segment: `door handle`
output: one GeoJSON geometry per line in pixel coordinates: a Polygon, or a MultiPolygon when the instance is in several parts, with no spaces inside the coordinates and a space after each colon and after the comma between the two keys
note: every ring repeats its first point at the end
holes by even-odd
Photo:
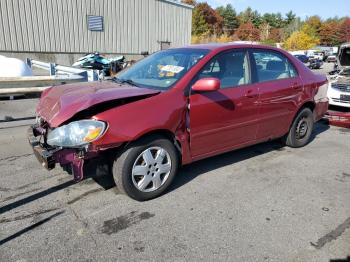
{"type": "Polygon", "coordinates": [[[253,93],[253,90],[248,90],[245,95],[245,97],[250,98],[257,98],[258,96],[258,94],[257,93],[253,93]]]}

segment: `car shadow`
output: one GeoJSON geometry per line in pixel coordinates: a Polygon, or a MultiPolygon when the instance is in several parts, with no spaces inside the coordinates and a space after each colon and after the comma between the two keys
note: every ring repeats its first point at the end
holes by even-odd
{"type": "MultiPolygon", "coordinates": [[[[184,185],[200,175],[207,172],[251,158],[273,151],[282,151],[286,149],[279,139],[273,141],[267,142],[219,155],[195,162],[185,166],[181,167],[178,174],[171,185],[166,192],[170,192],[184,185]]],[[[110,189],[116,186],[112,173],[106,162],[102,160],[98,165],[95,161],[86,166],[86,178],[91,178],[99,185],[106,190],[110,189]]],[[[321,120],[316,123],[310,141],[310,143],[318,137],[318,135],[326,131],[330,128],[327,120],[321,120]]]]}
{"type": "MultiPolygon", "coordinates": [[[[214,170],[219,168],[237,163],[273,151],[284,151],[286,146],[279,140],[274,140],[272,141],[263,143],[244,148],[201,160],[182,167],[180,168],[179,172],[174,181],[167,191],[167,193],[172,191],[188,183],[195,178],[200,175],[214,170]]],[[[315,127],[311,137],[310,144],[315,139],[317,139],[318,135],[328,130],[329,128],[328,121],[322,120],[315,124],[315,127]]]]}
{"type": "MultiPolygon", "coordinates": [[[[201,160],[185,166],[181,167],[178,174],[174,180],[173,184],[169,187],[166,193],[168,193],[188,183],[200,175],[219,168],[261,155],[273,151],[281,151],[285,150],[285,146],[278,140],[274,140],[274,141],[263,143],[227,153],[201,160]]],[[[115,185],[110,167],[106,161],[103,161],[98,164],[96,162],[92,162],[86,166],[86,178],[91,178],[102,187],[106,190],[113,188],[115,185]]],[[[51,194],[64,189],[77,183],[72,180],[71,180],[44,190],[0,207],[0,214],[3,214],[9,211],[27,204],[47,196],[51,194]]],[[[316,123],[311,139],[311,142],[318,137],[318,135],[328,130],[329,126],[327,120],[322,120],[316,123]]]]}
{"type": "Polygon", "coordinates": [[[315,139],[319,136],[318,135],[328,130],[330,127],[328,119],[324,119],[326,118],[322,119],[315,124],[313,132],[311,136],[309,144],[310,143],[312,143],[314,139],[315,139]]]}
{"type": "Polygon", "coordinates": [[[13,234],[1,240],[0,241],[0,246],[30,231],[48,222],[54,218],[64,213],[66,211],[60,211],[50,216],[35,223],[25,228],[20,230],[13,234]]]}
{"type": "Polygon", "coordinates": [[[331,105],[329,107],[329,111],[335,111],[345,113],[350,113],[350,108],[346,107],[343,107],[331,105]]]}
{"type": "Polygon", "coordinates": [[[76,182],[72,180],[63,183],[44,190],[28,196],[24,198],[17,200],[13,202],[0,207],[0,214],[3,214],[9,211],[27,204],[42,198],[51,194],[57,192],[75,184],[76,184],[76,182]]]}

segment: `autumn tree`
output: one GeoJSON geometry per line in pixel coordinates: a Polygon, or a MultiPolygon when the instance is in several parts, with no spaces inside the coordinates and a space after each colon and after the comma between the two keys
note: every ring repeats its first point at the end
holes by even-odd
{"type": "Polygon", "coordinates": [[[260,38],[260,33],[259,29],[256,28],[252,22],[248,22],[244,24],[241,24],[240,26],[236,32],[237,37],[241,40],[247,41],[258,41],[260,38]]]}
{"type": "Polygon", "coordinates": [[[350,18],[346,18],[342,23],[340,26],[340,38],[341,42],[350,42],[350,18]]]}
{"type": "Polygon", "coordinates": [[[276,43],[281,43],[283,40],[283,29],[281,28],[273,28],[267,24],[265,23],[260,26],[260,41],[265,44],[273,45],[276,43]]]}
{"type": "Polygon", "coordinates": [[[238,28],[239,24],[239,23],[235,9],[234,10],[231,4],[227,4],[225,8],[225,6],[221,6],[216,9],[216,11],[223,19],[223,31],[228,35],[233,35],[235,30],[238,28]]]}
{"type": "Polygon", "coordinates": [[[182,0],[181,2],[185,4],[192,5],[192,6],[196,6],[197,3],[196,0],[182,0]]]}
{"type": "Polygon", "coordinates": [[[204,3],[200,3],[195,6],[195,11],[199,12],[199,17],[203,17],[207,24],[209,28],[209,33],[212,35],[221,35],[223,32],[223,18],[213,9],[205,2],[204,3]]]}
{"type": "Polygon", "coordinates": [[[331,46],[335,46],[339,44],[340,44],[341,40],[340,29],[340,25],[338,22],[334,21],[329,21],[331,22],[326,22],[321,25],[319,34],[320,38],[320,41],[322,45],[331,46]]]}
{"type": "Polygon", "coordinates": [[[318,37],[321,29],[322,23],[321,18],[318,16],[311,16],[305,21],[303,25],[303,29],[302,30],[306,33],[314,37],[318,37]]]}
{"type": "Polygon", "coordinates": [[[283,29],[279,28],[275,28],[271,29],[269,37],[270,41],[271,40],[275,43],[279,43],[283,41],[283,29]]]}
{"type": "Polygon", "coordinates": [[[220,6],[215,10],[206,2],[202,0],[177,0],[194,7],[192,14],[192,40],[194,43],[209,42],[223,42],[239,40],[259,41],[264,43],[273,45],[276,43],[284,42],[285,48],[290,49],[308,49],[320,43],[324,45],[333,46],[337,45],[342,42],[346,42],[350,41],[350,18],[346,17],[341,18],[335,17],[323,20],[317,15],[309,17],[304,21],[299,17],[297,17],[291,10],[283,16],[281,13],[269,13],[261,14],[249,7],[238,15],[232,5],[220,6]]]}
{"type": "Polygon", "coordinates": [[[260,30],[260,40],[264,41],[268,39],[269,39],[269,38],[271,27],[267,22],[265,22],[261,24],[259,28],[260,30]]]}
{"type": "Polygon", "coordinates": [[[296,31],[298,32],[294,32],[285,42],[284,45],[283,45],[285,49],[290,50],[306,50],[311,48],[318,44],[320,44],[319,43],[316,38],[315,38],[311,36],[302,31],[296,31]]]}

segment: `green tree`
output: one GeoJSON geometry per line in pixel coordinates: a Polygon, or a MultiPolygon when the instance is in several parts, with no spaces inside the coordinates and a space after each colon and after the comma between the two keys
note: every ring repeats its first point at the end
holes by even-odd
{"type": "Polygon", "coordinates": [[[203,15],[199,9],[195,8],[194,8],[192,16],[192,35],[199,36],[201,36],[209,33],[209,26],[205,19],[204,15],[203,15]]]}
{"type": "Polygon", "coordinates": [[[216,11],[223,19],[223,28],[224,32],[228,35],[230,35],[234,34],[234,31],[239,27],[239,23],[235,9],[233,8],[231,4],[227,4],[226,7],[222,6],[218,7],[216,10],[216,11]]]}
{"type": "Polygon", "coordinates": [[[263,22],[268,24],[272,27],[277,28],[282,28],[285,24],[285,22],[281,14],[282,13],[265,13],[261,18],[263,22]]]}
{"type": "Polygon", "coordinates": [[[249,6],[245,11],[241,12],[238,17],[240,24],[245,24],[249,22],[251,22],[255,27],[259,27],[262,23],[262,20],[260,15],[257,11],[253,11],[249,6]]]}
{"type": "Polygon", "coordinates": [[[295,14],[291,11],[290,11],[286,14],[286,18],[285,23],[286,25],[290,25],[296,18],[296,14],[295,14]]]}

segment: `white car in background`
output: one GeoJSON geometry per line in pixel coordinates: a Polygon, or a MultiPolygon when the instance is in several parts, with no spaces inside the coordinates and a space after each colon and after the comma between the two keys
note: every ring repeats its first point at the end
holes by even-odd
{"type": "Polygon", "coordinates": [[[332,77],[329,82],[328,95],[329,100],[329,104],[332,105],[350,108],[350,42],[341,45],[339,51],[337,59],[338,65],[340,70],[338,74],[332,77]]]}
{"type": "Polygon", "coordinates": [[[326,60],[327,64],[328,63],[334,62],[334,64],[337,60],[336,54],[335,53],[331,53],[330,56],[329,54],[326,60]]]}
{"type": "Polygon", "coordinates": [[[314,52],[314,55],[313,55],[315,59],[317,59],[321,61],[324,61],[324,53],[320,51],[318,51],[314,52]]]}

